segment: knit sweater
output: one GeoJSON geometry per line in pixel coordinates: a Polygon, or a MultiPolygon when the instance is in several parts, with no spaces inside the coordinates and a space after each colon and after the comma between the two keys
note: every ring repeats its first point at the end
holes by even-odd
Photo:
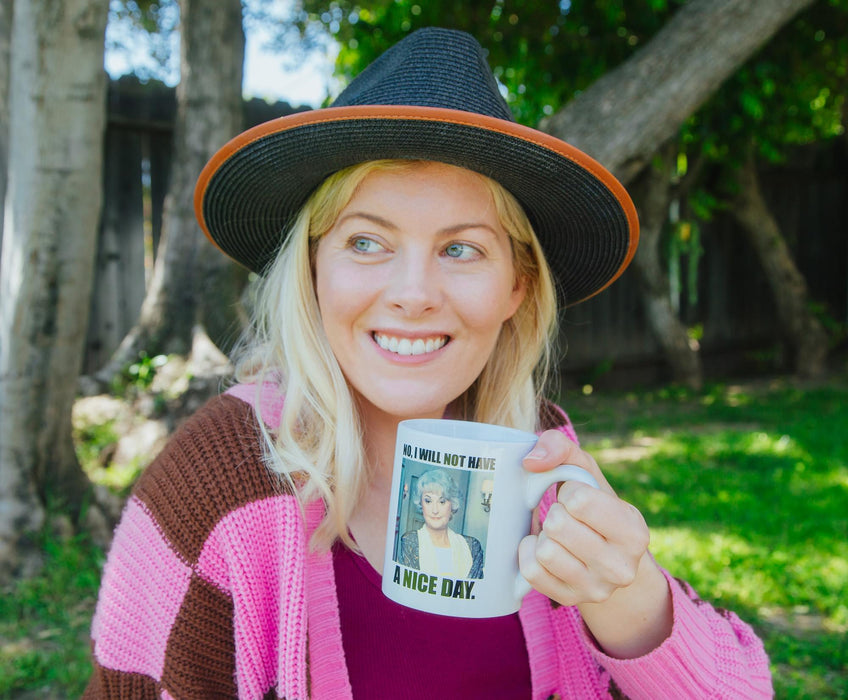
{"type": "MultiPolygon", "coordinates": [[[[84,698],[159,699],[170,700],[352,698],[340,631],[338,604],[331,552],[312,551],[307,543],[325,513],[318,500],[301,507],[296,496],[270,474],[264,464],[256,416],[250,404],[232,394],[213,399],[179,429],[161,454],[140,477],[125,508],[103,572],[102,585],[92,627],[94,670],[84,698]]],[[[534,700],[557,698],[759,698],[772,696],[768,661],[758,637],[732,613],[717,610],[697,598],[691,587],[668,576],[674,615],[673,634],[658,648],[639,659],[619,660],[607,656],[593,643],[575,607],[558,606],[534,590],[527,595],[519,613],[528,651],[534,700]]],[[[543,518],[553,498],[548,493],[541,509],[543,518]]],[[[564,413],[561,430],[571,432],[564,413]]]]}

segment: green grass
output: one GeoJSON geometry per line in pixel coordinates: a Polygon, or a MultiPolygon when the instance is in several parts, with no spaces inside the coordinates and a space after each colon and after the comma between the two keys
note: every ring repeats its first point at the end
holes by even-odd
{"type": "MultiPolygon", "coordinates": [[[[703,598],[733,611],[755,626],[770,654],[777,698],[848,698],[848,458],[848,381],[844,376],[819,387],[799,388],[787,381],[741,387],[713,386],[699,393],[670,389],[615,395],[568,395],[560,402],[567,408],[584,443],[595,455],[621,496],[639,507],[652,529],[652,551],[663,566],[691,583],[703,598]]],[[[19,583],[0,598],[0,698],[78,698],[90,671],[88,633],[103,556],[84,539],[44,538],[45,568],[40,576],[19,583]]],[[[92,460],[103,446],[104,436],[91,434],[92,460]]]]}
{"type": "Polygon", "coordinates": [[[105,463],[103,455],[114,449],[120,437],[114,420],[109,420],[104,423],[74,427],[73,434],[78,459],[83,470],[92,481],[119,493],[127,494],[144,467],[138,459],[128,463],[118,464],[111,462],[105,463]]]}
{"type": "Polygon", "coordinates": [[[581,396],[565,402],[587,448],[596,455],[620,495],[641,509],[652,530],[652,550],[659,562],[677,576],[687,579],[703,598],[730,609],[755,626],[771,658],[776,694],[780,698],[848,698],[848,386],[841,381],[803,391],[787,383],[743,389],[717,386],[700,393],[672,390],[608,397],[581,396]]]}
{"type": "Polygon", "coordinates": [[[44,537],[42,543],[44,567],[40,576],[18,582],[12,591],[4,591],[0,599],[0,699],[31,697],[60,699],[80,697],[91,670],[89,639],[90,626],[103,558],[102,553],[83,537],[60,540],[54,537],[44,537]]]}

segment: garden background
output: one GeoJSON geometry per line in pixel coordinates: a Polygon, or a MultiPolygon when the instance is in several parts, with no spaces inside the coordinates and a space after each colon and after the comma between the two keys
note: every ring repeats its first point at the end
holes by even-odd
{"type": "Polygon", "coordinates": [[[848,316],[848,0],[610,0],[537,3],[516,0],[327,2],[262,0],[0,1],[0,199],[4,214],[0,272],[0,699],[77,697],[90,671],[88,631],[110,531],[132,483],[177,425],[229,379],[228,355],[250,305],[251,278],[208,247],[194,220],[190,197],[198,172],[215,149],[246,126],[307,106],[248,99],[243,90],[245,35],[263,29],[270,48],[290,65],[333,55],[336,73],[327,98],[386,47],[417,27],[435,24],[469,30],[481,40],[516,118],[576,144],[613,170],[635,197],[643,237],[633,266],[609,291],[563,314],[558,381],[551,388],[620,493],[646,514],[657,559],[714,603],[733,609],[757,628],[770,654],[778,698],[848,697],[848,602],[848,421],[846,339],[848,316]],[[147,54],[121,81],[108,81],[103,70],[105,49],[147,54]]]}

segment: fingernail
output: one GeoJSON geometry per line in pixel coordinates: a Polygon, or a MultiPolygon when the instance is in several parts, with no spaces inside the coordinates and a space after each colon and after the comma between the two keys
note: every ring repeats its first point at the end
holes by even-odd
{"type": "Polygon", "coordinates": [[[534,460],[539,460],[545,458],[548,454],[548,452],[543,446],[537,445],[529,452],[526,458],[534,460]]]}

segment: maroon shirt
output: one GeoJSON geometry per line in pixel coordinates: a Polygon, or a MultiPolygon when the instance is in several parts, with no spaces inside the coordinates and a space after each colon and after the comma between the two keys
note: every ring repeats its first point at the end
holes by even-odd
{"type": "Polygon", "coordinates": [[[517,614],[487,619],[467,619],[430,614],[405,607],[383,596],[380,575],[363,557],[338,543],[332,549],[338,596],[343,646],[354,697],[371,699],[466,698],[484,697],[488,700],[531,698],[531,685],[529,663],[523,632],[517,614]]]}

